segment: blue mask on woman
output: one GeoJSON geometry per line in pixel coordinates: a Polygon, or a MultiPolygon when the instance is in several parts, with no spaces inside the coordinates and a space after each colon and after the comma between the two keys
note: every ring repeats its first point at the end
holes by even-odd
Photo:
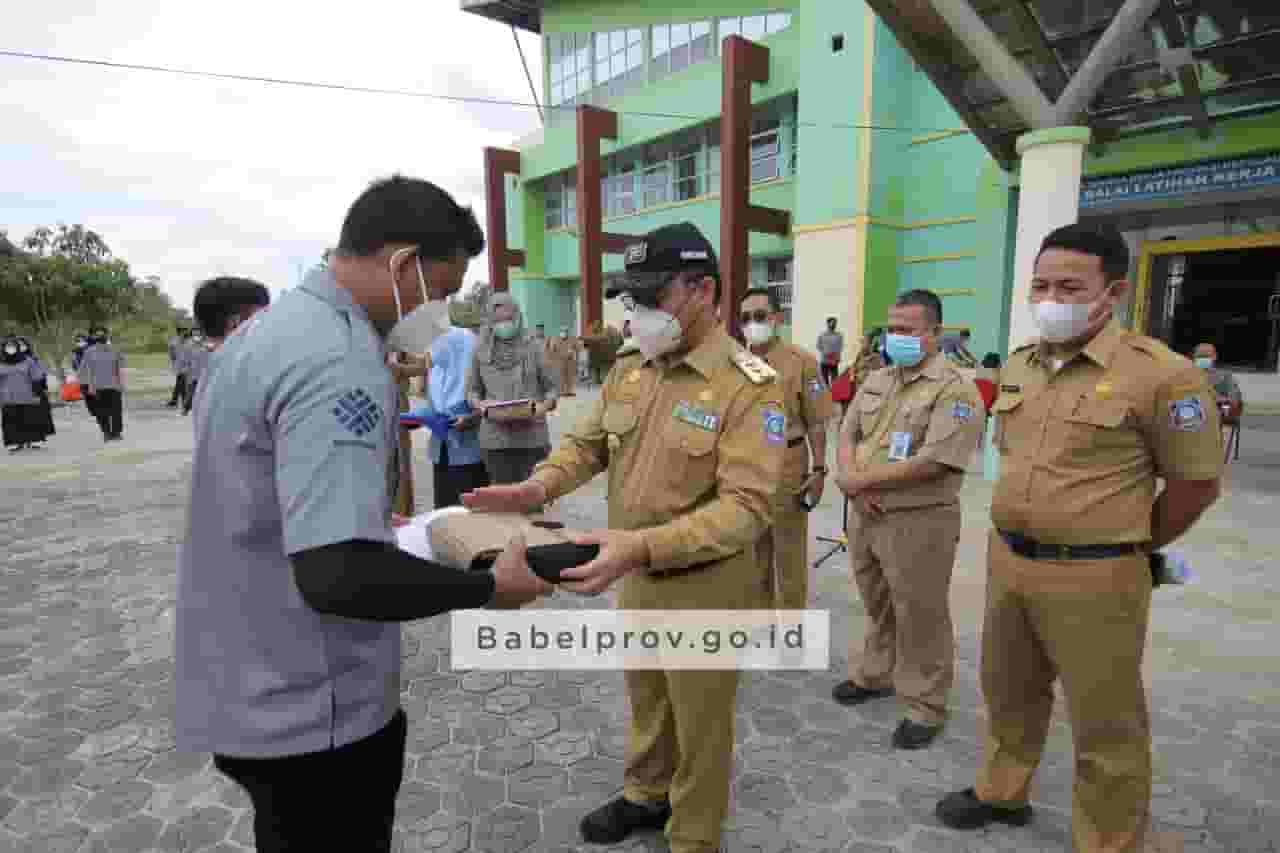
{"type": "Polygon", "coordinates": [[[920,337],[889,333],[886,338],[885,349],[888,356],[892,363],[906,367],[912,367],[920,363],[924,356],[920,337]]]}

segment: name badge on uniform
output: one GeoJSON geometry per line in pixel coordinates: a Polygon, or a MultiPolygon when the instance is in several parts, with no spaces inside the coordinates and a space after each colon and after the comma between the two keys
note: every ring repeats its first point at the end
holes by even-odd
{"type": "Polygon", "coordinates": [[[675,408],[674,415],[677,420],[703,430],[714,431],[718,428],[718,416],[708,412],[698,407],[693,406],[686,402],[681,402],[675,408]]]}
{"type": "Polygon", "coordinates": [[[1170,403],[1171,426],[1177,431],[1196,432],[1204,428],[1207,420],[1204,408],[1199,398],[1195,397],[1188,397],[1170,403]]]}
{"type": "Polygon", "coordinates": [[[909,457],[912,444],[912,433],[907,431],[892,432],[888,457],[888,461],[904,461],[909,457]]]}
{"type": "Polygon", "coordinates": [[[1001,384],[998,390],[1002,393],[1020,393],[1022,389],[1021,385],[1015,384],[1001,384]]]}

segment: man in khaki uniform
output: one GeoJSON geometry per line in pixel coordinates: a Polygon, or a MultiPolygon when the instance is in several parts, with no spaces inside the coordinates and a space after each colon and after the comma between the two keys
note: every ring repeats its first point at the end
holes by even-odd
{"type": "Polygon", "coordinates": [[[993,499],[981,673],[989,720],[986,760],[975,787],[949,795],[936,808],[941,821],[957,829],[976,829],[994,821],[1021,826],[1030,820],[1029,788],[1042,754],[1053,705],[1055,679],[1062,679],[1075,744],[1074,843],[1080,853],[1135,853],[1142,850],[1149,821],[1151,785],[1150,729],[1141,672],[1153,581],[1149,553],[1179,538],[1217,497],[1223,458],[1215,399],[1202,370],[1153,339],[1124,330],[1112,322],[1113,308],[1125,298],[1129,253],[1120,234],[1075,224],[1053,232],[1043,243],[1031,286],[1031,304],[1042,338],[1013,352],[1001,373],[994,441],[1000,452],[1001,471],[993,499]],[[1157,478],[1166,484],[1157,497],[1157,478]]]}
{"type": "Polygon", "coordinates": [[[548,352],[551,362],[559,372],[561,383],[561,396],[575,396],[574,385],[576,380],[578,343],[575,338],[570,336],[568,326],[561,328],[560,335],[548,340],[548,352]]]}
{"type": "Polygon", "coordinates": [[[826,431],[832,412],[830,392],[822,380],[817,359],[811,353],[777,338],[776,330],[782,319],[781,307],[772,291],[764,287],[748,291],[742,303],[740,320],[744,335],[752,353],[763,359],[777,372],[787,418],[788,430],[783,471],[774,512],[774,525],[769,537],[772,559],[775,607],[781,610],[802,610],[808,605],[808,511],[821,500],[826,476],[826,431]]]}
{"type": "Polygon", "coordinates": [[[949,588],[961,526],[958,493],[985,424],[985,411],[975,385],[939,352],[942,312],[941,300],[929,290],[913,290],[901,294],[889,313],[886,347],[895,366],[871,373],[857,392],[843,423],[838,450],[838,485],[854,504],[848,534],[853,577],[861,596],[868,625],[861,652],[851,637],[848,680],[836,685],[832,696],[841,704],[854,705],[898,693],[906,712],[892,738],[899,749],[926,748],[942,730],[946,717],[946,698],[954,677],[954,638],[949,609],[949,588]]]}
{"type": "MultiPolygon", "coordinates": [[[[652,232],[626,252],[627,280],[609,288],[607,296],[628,293],[634,343],[640,354],[624,350],[605,381],[599,402],[525,483],[479,490],[463,498],[468,507],[523,512],[573,491],[607,468],[609,479],[609,530],[585,538],[603,549],[596,560],[564,574],[570,591],[596,593],[622,577],[619,609],[766,609],[770,606],[769,569],[757,545],[770,524],[785,449],[786,419],[772,368],[737,345],[714,320],[720,285],[714,250],[694,225],[682,222],[652,232]]],[[[626,670],[632,719],[623,795],[586,816],[580,828],[589,843],[617,844],[637,830],[665,828],[673,853],[711,853],[718,848],[729,799],[737,670],[626,670]]]]}

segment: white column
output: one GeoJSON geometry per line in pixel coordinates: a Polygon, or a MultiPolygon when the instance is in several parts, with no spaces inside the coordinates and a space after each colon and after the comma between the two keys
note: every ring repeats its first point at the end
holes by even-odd
{"type": "MultiPolygon", "coordinates": [[[[1009,352],[1039,336],[1027,305],[1035,261],[1044,238],[1056,228],[1077,222],[1078,217],[1084,150],[1091,138],[1090,129],[1081,127],[1061,127],[1030,132],[1018,138],[1016,146],[1021,159],[1014,266],[1011,288],[1008,345],[1009,352]]],[[[984,478],[994,481],[998,476],[998,453],[990,442],[993,422],[984,451],[984,478]]]]}
{"type": "Polygon", "coordinates": [[[1027,307],[1035,260],[1043,240],[1053,229],[1077,222],[1078,218],[1084,150],[1090,139],[1090,129],[1081,127],[1061,127],[1026,133],[1016,141],[1021,160],[1015,253],[1011,294],[1008,343],[1010,352],[1038,335],[1027,307]]]}

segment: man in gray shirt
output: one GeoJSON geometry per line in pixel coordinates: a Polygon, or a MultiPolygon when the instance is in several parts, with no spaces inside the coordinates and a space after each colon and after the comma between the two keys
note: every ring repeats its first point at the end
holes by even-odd
{"type": "Polygon", "coordinates": [[[100,327],[91,331],[90,338],[91,344],[81,358],[79,376],[86,393],[94,398],[93,412],[103,433],[105,441],[120,440],[122,436],[122,398],[125,387],[123,370],[126,362],[124,354],[115,351],[110,342],[109,333],[106,328],[100,327]]]}
{"type": "Polygon", "coordinates": [[[843,335],[837,331],[837,318],[830,316],[827,320],[827,329],[818,337],[817,344],[820,366],[824,383],[829,388],[839,374],[839,364],[844,345],[843,335]]]}
{"type": "Polygon", "coordinates": [[[512,543],[489,572],[465,573],[419,559],[393,544],[391,505],[395,470],[388,465],[398,430],[396,385],[387,364],[386,351],[424,351],[448,325],[446,296],[459,289],[468,261],[482,250],[484,240],[474,217],[440,189],[424,181],[395,177],[371,185],[348,212],[332,262],[225,340],[197,401],[190,509],[179,564],[176,614],[175,733],[180,750],[213,752],[216,766],[246,790],[254,806],[255,842],[260,853],[301,850],[390,851],[396,797],[402,779],[407,720],[400,706],[400,623],[460,608],[520,606],[551,589],[529,571],[521,542],[512,543]]]}

